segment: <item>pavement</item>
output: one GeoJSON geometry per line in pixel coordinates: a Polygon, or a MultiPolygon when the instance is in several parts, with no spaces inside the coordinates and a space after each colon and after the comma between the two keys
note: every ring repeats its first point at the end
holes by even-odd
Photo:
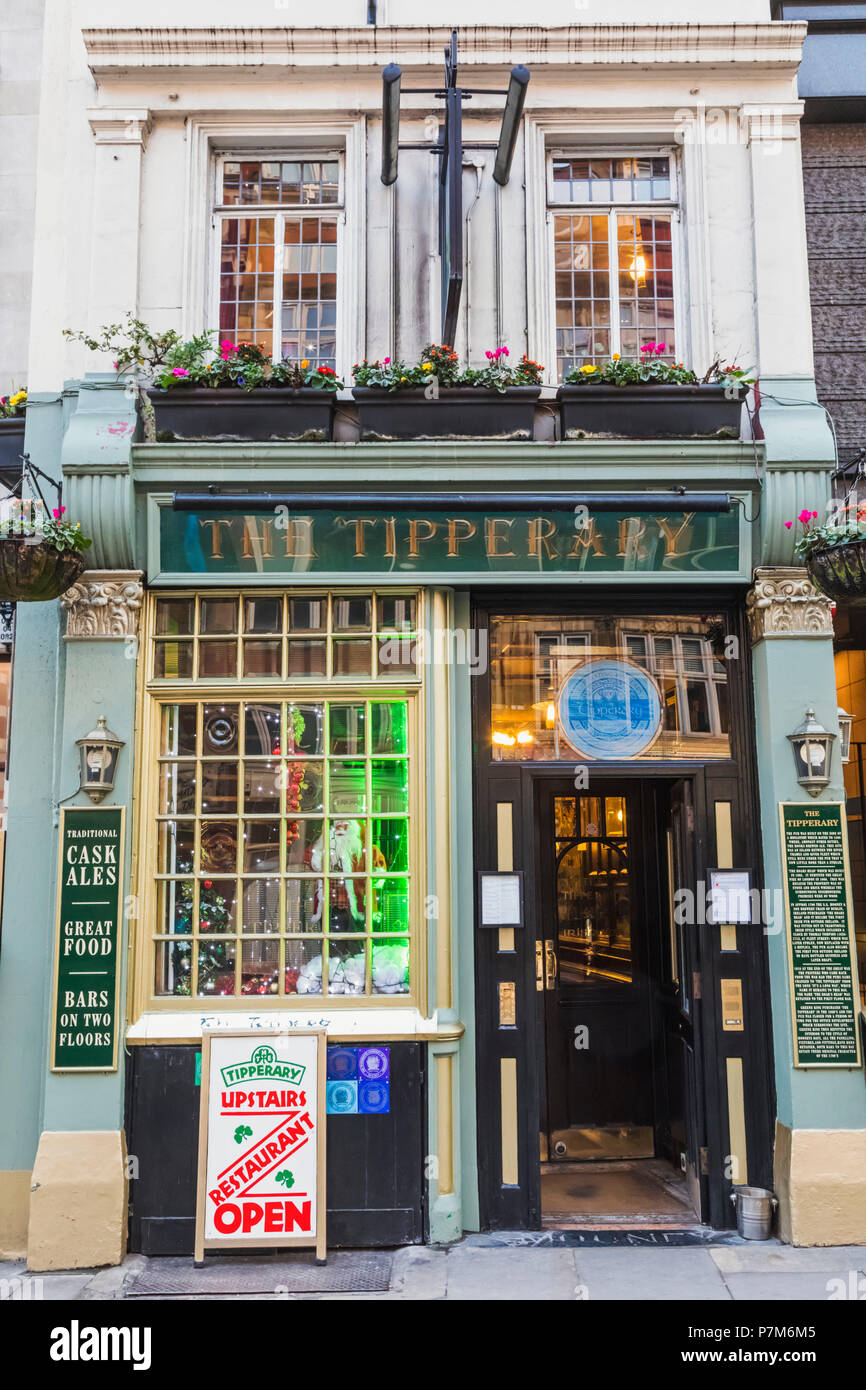
{"type": "MultiPolygon", "coordinates": [[[[275,1292],[221,1294],[186,1292],[178,1299],[267,1299],[463,1301],[779,1301],[819,1301],[866,1300],[866,1246],[793,1248],[773,1240],[757,1243],[728,1238],[724,1244],[695,1247],[621,1246],[563,1248],[506,1242],[507,1236],[470,1236],[448,1248],[413,1246],[394,1251],[389,1290],[376,1293],[279,1293],[279,1275],[275,1269],[275,1292]]],[[[102,1301],[127,1299],[129,1287],[143,1274],[158,1275],[179,1264],[130,1254],[120,1266],[103,1269],[28,1274],[23,1262],[0,1262],[0,1300],[102,1301]]]]}

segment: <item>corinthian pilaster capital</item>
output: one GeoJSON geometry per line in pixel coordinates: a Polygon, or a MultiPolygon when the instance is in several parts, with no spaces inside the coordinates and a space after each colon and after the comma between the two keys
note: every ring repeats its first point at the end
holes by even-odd
{"type": "Polygon", "coordinates": [[[143,596],[142,573],[138,571],[86,570],[77,583],[65,592],[60,601],[66,613],[66,640],[124,640],[136,634],[143,596]]]}
{"type": "Polygon", "coordinates": [[[752,645],[764,639],[800,637],[833,637],[832,601],[813,586],[804,568],[796,567],[757,568],[754,573],[754,587],[747,593],[746,604],[752,645]]]}

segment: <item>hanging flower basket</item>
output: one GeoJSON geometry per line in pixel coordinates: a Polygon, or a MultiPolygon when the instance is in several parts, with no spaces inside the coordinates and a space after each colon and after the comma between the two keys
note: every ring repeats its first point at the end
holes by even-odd
{"type": "Polygon", "coordinates": [[[39,602],[56,599],[76,582],[86,567],[84,555],[78,550],[57,550],[53,543],[44,541],[34,543],[31,537],[5,537],[0,540],[0,599],[23,602],[39,602]]]}
{"type": "MultiPolygon", "coordinates": [[[[836,505],[827,521],[821,522],[817,511],[802,509],[795,520],[804,528],[795,542],[795,552],[804,564],[812,582],[819,590],[832,599],[858,602],[866,599],[866,504],[836,505]]],[[[795,527],[795,521],[783,523],[789,531],[795,527]]]]}
{"type": "Polygon", "coordinates": [[[51,519],[45,518],[41,511],[43,503],[26,500],[14,505],[21,509],[18,515],[9,515],[0,522],[0,599],[21,602],[42,602],[56,599],[76,582],[86,567],[85,553],[93,542],[82,534],[78,523],[64,521],[65,506],[56,508],[51,519]]]}
{"type": "Polygon", "coordinates": [[[808,574],[813,583],[819,590],[832,599],[866,602],[866,534],[861,539],[851,540],[839,545],[812,551],[805,560],[808,574]]]}

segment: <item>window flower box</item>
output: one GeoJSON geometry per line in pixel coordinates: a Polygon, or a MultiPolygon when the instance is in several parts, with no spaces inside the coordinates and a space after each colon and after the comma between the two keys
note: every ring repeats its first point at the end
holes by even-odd
{"type": "Polygon", "coordinates": [[[506,346],[486,351],[486,367],[461,369],[456,354],[449,345],[427,344],[415,366],[387,357],[380,361],[355,364],[353,397],[358,407],[360,440],[387,440],[449,438],[490,438],[504,440],[528,440],[534,438],[535,406],[539,396],[542,367],[524,356],[512,367],[506,346]]]}
{"type": "Polygon", "coordinates": [[[724,387],[716,385],[662,386],[563,385],[558,392],[563,439],[578,439],[591,436],[608,436],[641,439],[707,437],[739,439],[742,401],[726,398],[724,387]]]}
{"type": "Polygon", "coordinates": [[[640,361],[624,360],[617,353],[604,365],[588,364],[570,371],[558,393],[562,439],[605,436],[645,439],[702,437],[739,439],[741,409],[745,391],[752,383],[741,368],[714,363],[701,381],[692,370],[663,359],[667,345],[653,342],[642,346],[640,361]]]}
{"type": "Polygon", "coordinates": [[[154,409],[156,441],[181,440],[253,441],[286,440],[331,440],[336,401],[335,392],[317,388],[289,388],[277,386],[264,386],[250,390],[221,386],[216,388],[191,386],[168,389],[150,388],[146,393],[154,409]]]}
{"type": "Polygon", "coordinates": [[[22,457],[24,450],[25,419],[23,414],[0,418],[0,483],[9,489],[20,479],[22,471],[22,457]]]}
{"type": "Polygon", "coordinates": [[[507,440],[531,440],[534,436],[535,405],[540,394],[540,387],[511,387],[502,392],[471,387],[441,387],[437,397],[430,398],[422,387],[397,392],[386,389],[354,387],[353,397],[358,407],[360,440],[391,440],[480,437],[507,440]]]}

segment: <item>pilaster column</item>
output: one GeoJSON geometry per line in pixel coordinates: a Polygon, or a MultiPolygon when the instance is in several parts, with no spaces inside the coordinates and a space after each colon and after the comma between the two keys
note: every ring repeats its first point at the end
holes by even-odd
{"type": "Polygon", "coordinates": [[[755,321],[760,402],[760,421],[765,443],[765,481],[761,560],[763,564],[792,564],[796,534],[783,525],[805,507],[823,515],[831,494],[831,477],[835,462],[834,440],[823,409],[818,403],[814,375],[809,278],[799,128],[802,102],[767,105],[743,105],[740,116],[748,141],[751,172],[754,245],[755,321]]]}
{"type": "Polygon", "coordinates": [[[89,327],[120,321],[127,310],[134,310],[138,302],[139,249],[142,157],[151,125],[150,112],[145,108],[92,108],[87,113],[96,148],[93,190],[89,309],[89,327]]]}
{"type": "MultiPolygon", "coordinates": [[[[125,1251],[128,1189],[123,1121],[125,1012],[115,1020],[120,1039],[118,1070],[95,1073],[54,1073],[46,1052],[41,1131],[32,1180],[27,1264],[34,1269],[83,1267],[120,1262],[125,1251]]],[[[132,806],[134,794],[134,748],[138,627],[143,595],[141,571],[90,570],[61,598],[62,653],[57,722],[55,802],[88,804],[84,793],[75,793],[79,778],[77,740],[103,715],[125,744],[120,755],[116,785],[103,804],[132,806]]],[[[119,1009],[123,1009],[126,992],[130,914],[119,932],[119,1009]]],[[[52,879],[49,897],[56,902],[54,871],[57,849],[55,828],[50,856],[41,871],[52,879]]],[[[121,901],[128,901],[128,877],[121,888],[121,901]]],[[[129,842],[124,847],[124,865],[130,865],[129,842]]],[[[128,838],[132,816],[126,817],[128,838]]]]}
{"type": "MultiPolygon", "coordinates": [[[[775,907],[767,931],[777,1101],[775,1183],[780,1202],[780,1228],[783,1238],[795,1244],[853,1243],[866,1240],[866,1090],[860,1069],[794,1069],[787,932],[783,912],[784,893],[779,803],[811,800],[798,783],[788,735],[798,726],[810,706],[824,727],[838,734],[831,602],[812,586],[805,569],[792,567],[758,568],[746,602],[751,636],[765,890],[775,907]]],[[[829,801],[844,801],[845,793],[837,741],[831,765],[832,782],[820,796],[829,801]]]]}

